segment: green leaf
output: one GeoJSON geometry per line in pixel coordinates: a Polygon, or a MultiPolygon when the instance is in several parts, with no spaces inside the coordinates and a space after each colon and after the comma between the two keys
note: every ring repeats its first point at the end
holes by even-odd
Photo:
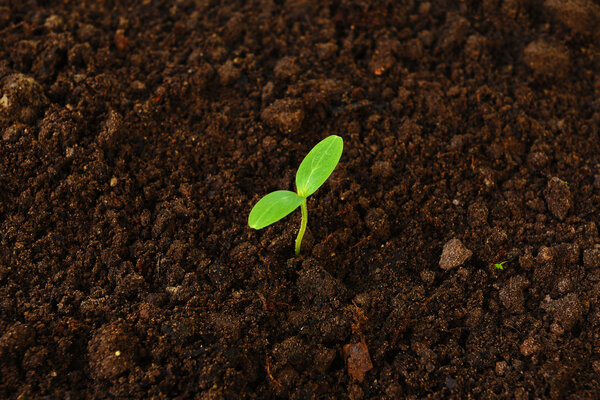
{"type": "Polygon", "coordinates": [[[296,185],[299,196],[307,197],[314,193],[327,179],[331,174],[340,160],[343,149],[343,141],[341,137],[332,135],[319,142],[308,154],[301,163],[296,175],[296,185]]]}
{"type": "Polygon", "coordinates": [[[248,225],[252,228],[257,229],[261,229],[276,222],[289,214],[299,207],[304,200],[304,198],[291,191],[279,190],[268,194],[258,201],[251,211],[248,218],[248,225]]]}

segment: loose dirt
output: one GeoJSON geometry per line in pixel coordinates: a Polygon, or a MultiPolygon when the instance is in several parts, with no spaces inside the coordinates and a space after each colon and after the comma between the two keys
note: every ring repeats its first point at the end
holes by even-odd
{"type": "Polygon", "coordinates": [[[0,0],[0,397],[5,399],[166,398],[230,399],[515,398],[591,399],[600,397],[600,240],[597,227],[600,201],[600,5],[594,0],[339,1],[275,0],[226,1],[0,0]],[[331,134],[342,135],[346,146],[340,164],[326,184],[309,201],[309,224],[301,258],[293,259],[293,242],[300,212],[262,231],[253,231],[245,224],[252,205],[270,190],[293,189],[294,173],[302,158],[320,139],[331,134]],[[502,271],[493,265],[507,260],[502,271]]]}

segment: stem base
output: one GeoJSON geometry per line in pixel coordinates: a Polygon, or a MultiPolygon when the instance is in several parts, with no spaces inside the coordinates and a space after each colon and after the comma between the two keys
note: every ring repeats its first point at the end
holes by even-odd
{"type": "Polygon", "coordinates": [[[300,255],[301,243],[303,237],[307,226],[307,220],[308,216],[307,209],[307,199],[305,199],[301,204],[301,209],[302,217],[301,224],[295,243],[295,256],[297,257],[300,255]]]}

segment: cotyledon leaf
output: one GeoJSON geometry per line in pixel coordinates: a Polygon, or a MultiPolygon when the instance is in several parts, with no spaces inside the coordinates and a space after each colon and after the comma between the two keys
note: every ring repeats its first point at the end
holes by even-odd
{"type": "Polygon", "coordinates": [[[301,163],[296,175],[296,188],[300,196],[307,197],[314,193],[327,179],[331,174],[340,160],[343,149],[343,141],[340,136],[332,135],[319,142],[308,154],[301,163]]]}
{"type": "Polygon", "coordinates": [[[248,224],[251,228],[260,229],[272,224],[283,218],[298,208],[305,199],[294,192],[283,190],[279,190],[268,194],[258,201],[251,211],[248,218],[248,224]]]}

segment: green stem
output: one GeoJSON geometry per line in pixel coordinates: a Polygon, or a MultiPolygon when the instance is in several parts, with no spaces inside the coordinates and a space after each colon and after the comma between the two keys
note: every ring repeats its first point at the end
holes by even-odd
{"type": "Polygon", "coordinates": [[[307,226],[307,220],[308,216],[307,209],[307,199],[305,199],[301,204],[301,210],[302,216],[301,225],[296,239],[295,246],[295,256],[298,257],[300,253],[301,243],[303,237],[307,226]]]}

